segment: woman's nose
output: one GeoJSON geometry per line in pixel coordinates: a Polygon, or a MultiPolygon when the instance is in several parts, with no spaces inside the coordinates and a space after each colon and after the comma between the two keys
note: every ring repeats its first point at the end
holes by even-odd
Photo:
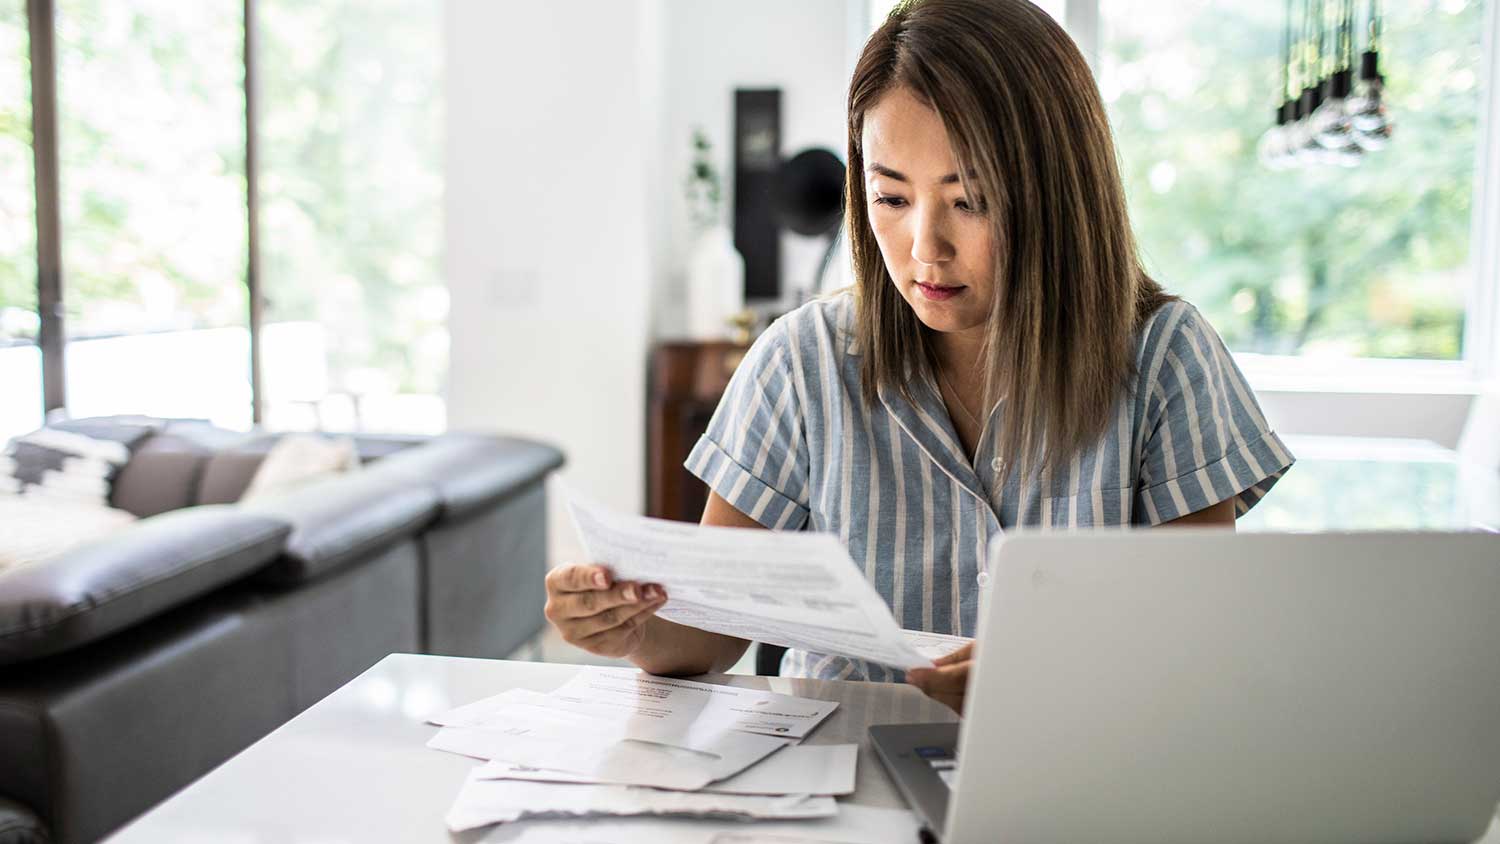
{"type": "Polygon", "coordinates": [[[953,254],[953,247],[946,237],[937,215],[920,213],[915,216],[915,229],[913,233],[911,255],[913,259],[920,263],[929,265],[936,264],[951,258],[953,254]]]}

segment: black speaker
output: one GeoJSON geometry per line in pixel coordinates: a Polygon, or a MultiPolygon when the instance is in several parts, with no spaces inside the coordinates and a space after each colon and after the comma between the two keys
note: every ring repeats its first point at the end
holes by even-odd
{"type": "Polygon", "coordinates": [[[781,294],[780,261],[780,228],[778,224],[775,189],[780,163],[780,89],[736,89],[734,112],[734,242],[745,263],[745,297],[747,301],[779,299],[781,294]]]}

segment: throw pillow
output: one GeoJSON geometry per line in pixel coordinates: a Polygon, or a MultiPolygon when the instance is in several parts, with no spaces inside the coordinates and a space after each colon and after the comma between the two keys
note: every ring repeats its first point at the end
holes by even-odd
{"type": "Polygon", "coordinates": [[[357,469],[360,463],[354,441],[347,437],[334,439],[312,434],[289,434],[282,437],[272,446],[241,497],[242,501],[265,496],[299,486],[312,480],[357,469]]]}
{"type": "Polygon", "coordinates": [[[160,427],[156,421],[137,417],[115,417],[59,422],[11,440],[0,457],[0,493],[42,495],[107,508],[114,477],[129,460],[133,449],[160,427]]]}

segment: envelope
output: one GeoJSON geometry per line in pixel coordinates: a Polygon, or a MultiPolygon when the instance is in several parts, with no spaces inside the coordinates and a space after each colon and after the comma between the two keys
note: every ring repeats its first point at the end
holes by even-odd
{"type": "Polygon", "coordinates": [[[540,783],[511,780],[487,780],[470,775],[445,818],[450,830],[455,832],[532,817],[655,815],[730,817],[749,819],[800,819],[826,817],[838,814],[833,798],[796,795],[767,797],[671,791],[613,785],[540,783]]]}
{"type": "MultiPolygon", "coordinates": [[[[798,745],[785,747],[733,776],[704,786],[701,791],[708,793],[749,795],[809,794],[826,796],[850,794],[854,792],[858,746],[854,744],[835,745],[798,745]]],[[[561,783],[589,783],[594,781],[585,776],[552,769],[536,768],[503,761],[494,761],[478,768],[474,775],[481,779],[507,779],[561,783]]]]}

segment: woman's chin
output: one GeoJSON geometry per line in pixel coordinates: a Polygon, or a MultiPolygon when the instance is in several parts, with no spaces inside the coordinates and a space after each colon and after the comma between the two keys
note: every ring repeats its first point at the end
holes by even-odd
{"type": "Polygon", "coordinates": [[[932,331],[943,333],[949,333],[967,330],[985,322],[985,314],[973,315],[966,313],[969,309],[958,305],[954,302],[932,302],[924,301],[912,303],[908,301],[920,322],[932,331]]]}

